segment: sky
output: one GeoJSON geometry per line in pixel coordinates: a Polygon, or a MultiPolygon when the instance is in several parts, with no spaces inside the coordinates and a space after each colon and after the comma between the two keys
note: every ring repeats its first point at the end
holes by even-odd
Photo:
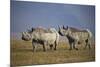
{"type": "Polygon", "coordinates": [[[11,34],[12,32],[15,33],[22,32],[26,30],[27,29],[31,29],[29,28],[35,27],[42,26],[40,27],[48,28],[53,27],[57,29],[59,24],[59,26],[61,26],[66,25],[64,26],[69,26],[81,29],[89,29],[94,35],[95,31],[95,6],[91,5],[82,5],[66,4],[50,3],[37,2],[33,2],[17,1],[11,1],[11,6],[10,4],[11,10],[11,25],[10,23],[11,27],[11,34]]]}

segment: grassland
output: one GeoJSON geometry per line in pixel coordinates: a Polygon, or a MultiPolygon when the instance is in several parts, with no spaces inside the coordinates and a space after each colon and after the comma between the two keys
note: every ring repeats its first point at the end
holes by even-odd
{"type": "Polygon", "coordinates": [[[68,44],[64,42],[60,42],[58,46],[57,45],[57,49],[56,51],[52,50],[51,50],[48,48],[46,52],[43,52],[43,50],[42,46],[39,46],[37,47],[35,52],[32,51],[32,47],[31,42],[27,42],[20,40],[11,40],[11,48],[10,46],[11,50],[11,66],[15,66],[26,65],[31,65],[46,64],[50,64],[65,63],[80,62],[81,62],[95,61],[95,48],[93,43],[92,46],[92,47],[89,51],[88,47],[87,49],[83,49],[83,45],[80,45],[76,46],[80,49],[78,51],[76,50],[68,50],[69,48],[68,44]]]}

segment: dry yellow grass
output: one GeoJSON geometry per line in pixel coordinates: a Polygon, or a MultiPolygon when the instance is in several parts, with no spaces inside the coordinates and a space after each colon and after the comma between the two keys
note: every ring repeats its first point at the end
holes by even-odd
{"type": "Polygon", "coordinates": [[[95,49],[94,45],[92,45],[92,49],[88,50],[90,49],[85,49],[84,51],[83,46],[80,45],[76,47],[80,48],[78,51],[74,50],[67,50],[69,49],[69,45],[68,47],[67,43],[61,43],[61,41],[57,47],[57,50],[56,51],[52,50],[49,50],[49,47],[46,52],[43,52],[43,50],[42,46],[39,46],[38,49],[37,47],[35,52],[32,51],[32,47],[31,42],[27,42],[20,40],[11,40],[11,65],[13,66],[28,65],[33,65],[44,64],[48,64],[63,63],[67,63],[78,62],[82,62],[95,61],[95,49]]]}

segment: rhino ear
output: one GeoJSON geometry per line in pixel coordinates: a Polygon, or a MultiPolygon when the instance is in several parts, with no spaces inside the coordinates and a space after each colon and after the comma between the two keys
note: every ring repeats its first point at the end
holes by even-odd
{"type": "Polygon", "coordinates": [[[59,30],[63,29],[63,27],[59,26],[58,25],[59,30]]]}

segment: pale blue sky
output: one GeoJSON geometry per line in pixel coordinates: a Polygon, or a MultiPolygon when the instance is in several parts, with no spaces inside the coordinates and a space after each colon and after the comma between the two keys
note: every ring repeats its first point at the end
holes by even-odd
{"type": "Polygon", "coordinates": [[[40,26],[48,28],[53,27],[57,28],[58,25],[62,26],[63,25],[68,26],[66,25],[78,28],[86,29],[87,28],[91,30],[93,34],[95,31],[95,6],[91,5],[92,6],[88,5],[78,5],[66,4],[48,3],[32,2],[16,1],[11,1],[11,32],[15,32],[15,33],[24,31],[29,28],[33,27],[37,27],[40,26]]]}

